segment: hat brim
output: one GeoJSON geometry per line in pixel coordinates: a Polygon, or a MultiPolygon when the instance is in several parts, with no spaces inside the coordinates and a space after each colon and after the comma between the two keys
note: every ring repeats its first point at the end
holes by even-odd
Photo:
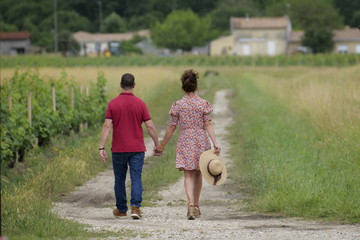
{"type": "Polygon", "coordinates": [[[224,183],[227,177],[227,172],[226,168],[225,163],[222,158],[221,155],[218,155],[214,154],[214,150],[207,150],[201,154],[199,162],[200,171],[201,171],[203,177],[209,184],[214,185],[214,177],[211,176],[207,169],[208,162],[213,159],[216,159],[222,161],[224,164],[224,168],[222,172],[221,177],[219,181],[217,181],[216,186],[220,185],[224,183]]]}

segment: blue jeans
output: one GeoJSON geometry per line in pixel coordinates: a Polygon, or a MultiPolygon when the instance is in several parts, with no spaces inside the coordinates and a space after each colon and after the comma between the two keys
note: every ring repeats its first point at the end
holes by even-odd
{"type": "Polygon", "coordinates": [[[132,206],[140,207],[142,200],[142,181],[141,179],[142,169],[144,162],[144,152],[128,152],[126,153],[112,153],[113,168],[115,177],[115,186],[114,186],[116,201],[116,207],[122,212],[127,212],[128,209],[127,204],[126,192],[125,183],[128,166],[130,167],[131,189],[131,198],[130,202],[132,206]]]}

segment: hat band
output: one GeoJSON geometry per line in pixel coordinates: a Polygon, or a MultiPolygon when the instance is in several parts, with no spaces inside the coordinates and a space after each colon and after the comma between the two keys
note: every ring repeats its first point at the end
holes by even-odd
{"type": "Polygon", "coordinates": [[[216,184],[221,178],[221,174],[223,173],[221,173],[217,175],[216,176],[212,174],[209,168],[211,161],[215,160],[213,159],[209,161],[207,165],[207,170],[209,174],[213,177],[214,177],[214,181],[213,185],[217,185],[216,184]]]}

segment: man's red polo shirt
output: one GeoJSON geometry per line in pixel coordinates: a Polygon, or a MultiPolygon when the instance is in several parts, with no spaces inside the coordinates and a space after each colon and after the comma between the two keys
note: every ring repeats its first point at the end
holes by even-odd
{"type": "Polygon", "coordinates": [[[150,120],[151,118],[146,105],[141,99],[134,96],[133,93],[123,93],[109,102],[105,118],[112,119],[113,127],[112,152],[142,152],[146,151],[143,135],[143,131],[141,126],[142,122],[150,120]]]}

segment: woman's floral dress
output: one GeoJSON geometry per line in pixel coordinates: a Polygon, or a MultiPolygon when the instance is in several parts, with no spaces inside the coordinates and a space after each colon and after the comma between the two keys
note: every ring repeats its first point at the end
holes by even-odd
{"type": "Polygon", "coordinates": [[[180,170],[200,170],[199,163],[200,155],[205,151],[211,149],[210,141],[204,126],[205,121],[212,121],[209,115],[213,110],[209,102],[201,98],[196,93],[186,93],[183,98],[175,102],[172,106],[169,113],[172,117],[171,125],[176,125],[180,124],[180,134],[178,139],[176,155],[176,168],[180,170]]]}

